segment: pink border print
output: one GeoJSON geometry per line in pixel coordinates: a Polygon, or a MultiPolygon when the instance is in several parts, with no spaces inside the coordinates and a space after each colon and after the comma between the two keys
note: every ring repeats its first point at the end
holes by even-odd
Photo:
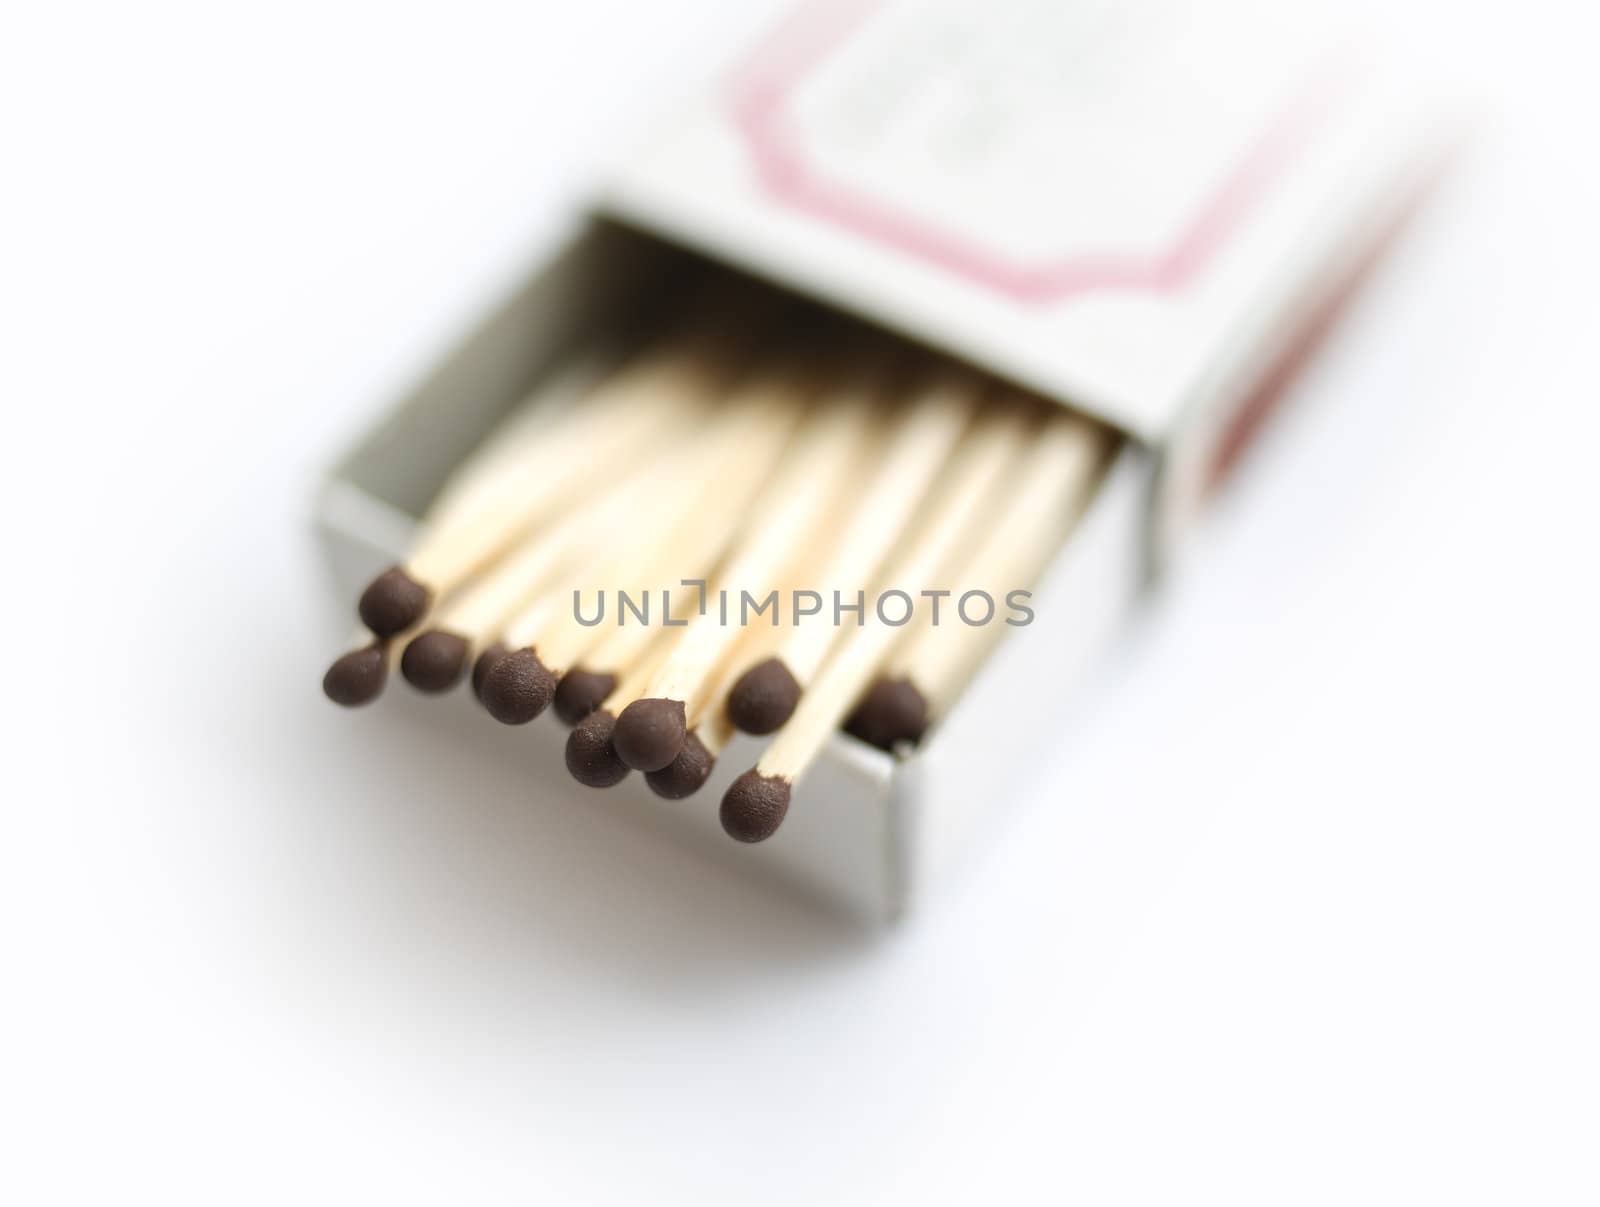
{"type": "Polygon", "coordinates": [[[1091,291],[1117,289],[1172,292],[1188,284],[1227,242],[1293,160],[1331,107],[1346,73],[1326,73],[1290,101],[1242,152],[1218,188],[1198,209],[1174,244],[1146,255],[1124,252],[1084,253],[1038,263],[1018,263],[974,240],[817,173],[808,162],[787,117],[788,97],[881,6],[882,0],[814,0],[802,3],[777,28],[734,79],[730,104],[733,119],[747,143],[764,189],[790,207],[963,278],[1026,305],[1041,305],[1091,291]]]}

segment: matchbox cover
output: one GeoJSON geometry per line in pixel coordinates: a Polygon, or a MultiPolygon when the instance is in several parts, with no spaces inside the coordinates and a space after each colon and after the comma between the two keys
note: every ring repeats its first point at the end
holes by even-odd
{"type": "Polygon", "coordinates": [[[1442,140],[1438,112],[1356,32],[1307,5],[1228,0],[1201,6],[1167,0],[998,0],[978,6],[951,0],[818,0],[800,5],[681,115],[622,166],[601,198],[601,212],[785,283],[963,357],[1103,419],[1147,443],[1161,443],[1210,389],[1226,386],[1328,276],[1414,192],[1425,151],[1442,140]]]}
{"type": "MultiPolygon", "coordinates": [[[[598,794],[564,762],[567,734],[547,724],[513,745],[550,809],[610,807],[728,867],[882,922],[897,918],[967,860],[1036,750],[1060,739],[1063,711],[1196,508],[1436,170],[1456,131],[1455,107],[1414,88],[1361,38],[1306,6],[1223,0],[1197,7],[1165,0],[813,0],[800,6],[615,171],[575,230],[358,440],[325,483],[317,515],[331,563],[347,595],[407,560],[443,485],[529,396],[550,385],[575,348],[627,346],[657,307],[707,271],[779,285],[1103,421],[1109,456],[1071,532],[1036,582],[1039,614],[1070,618],[1021,630],[992,649],[917,746],[878,747],[837,728],[786,783],[800,794],[777,832],[735,843],[714,808],[663,806],[635,775],[598,794]]],[[[764,767],[763,729],[733,736],[698,791],[715,801],[764,767]]],[[[482,732],[482,707],[440,710],[412,702],[421,724],[482,732]]]]}

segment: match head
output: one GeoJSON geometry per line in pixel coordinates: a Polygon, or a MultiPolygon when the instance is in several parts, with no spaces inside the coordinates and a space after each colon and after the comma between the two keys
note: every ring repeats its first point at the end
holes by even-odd
{"type": "Polygon", "coordinates": [[[776,776],[765,776],[753,769],[739,776],[728,789],[721,802],[720,813],[721,824],[728,835],[741,842],[754,843],[767,839],[779,828],[786,814],[791,798],[791,786],[788,781],[776,776]]]}
{"type": "Polygon", "coordinates": [[[737,681],[728,696],[727,707],[729,718],[740,731],[760,735],[770,734],[782,726],[793,713],[803,689],[780,658],[768,658],[745,672],[737,681]]]}
{"type": "Polygon", "coordinates": [[[655,794],[669,800],[685,799],[699,790],[710,776],[715,760],[698,737],[692,733],[686,736],[683,748],[670,764],[660,770],[648,773],[645,778],[648,785],[655,794]]]}
{"type": "Polygon", "coordinates": [[[429,629],[408,643],[401,657],[400,666],[403,677],[418,690],[431,694],[443,693],[456,685],[465,671],[470,650],[470,643],[461,636],[438,629],[429,629]]]}
{"type": "Polygon", "coordinates": [[[556,677],[540,660],[530,647],[504,654],[484,674],[480,697],[489,714],[504,724],[515,725],[525,724],[540,715],[550,704],[556,689],[556,677]]]}
{"type": "Polygon", "coordinates": [[[372,581],[359,598],[358,609],[361,620],[378,637],[392,636],[418,623],[426,612],[432,595],[427,588],[413,579],[398,565],[385,571],[372,581]]]}
{"type": "Polygon", "coordinates": [[[873,685],[848,719],[844,727],[847,733],[880,749],[892,752],[900,742],[919,743],[928,726],[928,707],[926,697],[908,678],[880,678],[873,685]]]}
{"type": "Polygon", "coordinates": [[[616,720],[609,711],[598,710],[583,719],[570,733],[565,748],[565,760],[568,770],[579,783],[595,788],[608,788],[622,781],[629,774],[629,768],[618,758],[612,742],[616,720]]]}
{"type": "Polygon", "coordinates": [[[567,672],[556,687],[554,697],[554,712],[568,726],[575,725],[594,712],[616,687],[617,676],[609,673],[589,671],[575,668],[567,672]]]}
{"type": "Polygon", "coordinates": [[[629,704],[618,717],[612,741],[618,755],[630,768],[645,772],[658,771],[668,766],[683,748],[686,736],[686,715],[684,702],[663,698],[644,698],[629,704]]]}
{"type": "Polygon", "coordinates": [[[489,671],[498,660],[510,652],[502,642],[495,642],[485,649],[474,663],[471,678],[471,685],[474,696],[481,700],[483,683],[489,671]]]}
{"type": "Polygon", "coordinates": [[[380,694],[385,684],[387,675],[387,661],[382,643],[375,644],[346,653],[334,662],[325,674],[322,685],[325,695],[332,701],[344,707],[356,707],[368,703],[380,694]]]}

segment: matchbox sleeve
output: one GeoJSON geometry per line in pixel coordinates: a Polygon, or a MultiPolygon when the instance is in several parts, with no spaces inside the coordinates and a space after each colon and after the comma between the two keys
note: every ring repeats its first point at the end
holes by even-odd
{"type": "Polygon", "coordinates": [[[1203,6],[1165,0],[1098,2],[841,0],[804,3],[617,173],[601,205],[622,220],[802,289],[1090,412],[1144,441],[1160,443],[1200,392],[1260,340],[1288,298],[1322,275],[1399,188],[1432,120],[1360,35],[1305,5],[1229,0],[1203,6]]]}

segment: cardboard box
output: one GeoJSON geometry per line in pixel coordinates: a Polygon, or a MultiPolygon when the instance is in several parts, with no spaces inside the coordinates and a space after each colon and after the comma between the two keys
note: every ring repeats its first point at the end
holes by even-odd
{"type": "Polygon", "coordinates": [[[635,777],[605,794],[572,784],[561,765],[562,729],[544,722],[527,745],[531,779],[582,807],[617,807],[769,882],[792,885],[874,921],[892,920],[953,867],[993,822],[1010,787],[993,776],[1006,753],[1053,741],[1064,685],[1080,679],[1272,398],[1288,367],[1435,172],[1445,140],[1445,116],[1347,34],[1293,6],[1088,3],[1082,0],[805,3],[771,38],[613,175],[573,238],[338,463],[323,493],[318,519],[345,598],[404,551],[410,530],[447,474],[581,337],[624,330],[685,265],[702,256],[823,301],[1101,419],[1127,437],[1077,531],[1034,594],[1038,622],[1012,634],[918,752],[901,761],[839,735],[799,788],[785,825],[766,843],[744,848],[721,833],[715,801],[760,745],[740,738],[699,795],[679,803],[655,799],[635,777]],[[1038,717],[1039,732],[1018,729],[1017,716],[1038,717]]]}

